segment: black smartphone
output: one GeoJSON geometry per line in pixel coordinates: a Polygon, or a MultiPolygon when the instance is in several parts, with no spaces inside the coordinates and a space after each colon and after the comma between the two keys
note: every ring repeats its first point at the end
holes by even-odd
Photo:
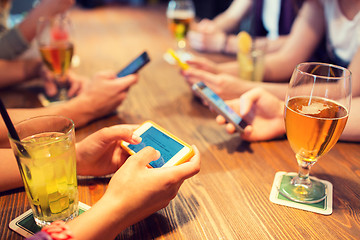
{"type": "Polygon", "coordinates": [[[117,77],[123,77],[137,72],[150,61],[150,59],[146,51],[144,51],[141,55],[136,58],[123,69],[117,74],[117,77]]]}
{"type": "Polygon", "coordinates": [[[192,89],[197,96],[198,96],[210,105],[217,113],[218,114],[223,116],[226,120],[234,125],[237,131],[241,133],[247,125],[247,123],[235,112],[214,92],[202,82],[198,82],[198,83],[193,84],[192,89]]]}

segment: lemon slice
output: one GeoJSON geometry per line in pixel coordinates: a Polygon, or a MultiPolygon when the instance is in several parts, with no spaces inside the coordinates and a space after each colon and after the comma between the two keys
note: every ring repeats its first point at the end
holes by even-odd
{"type": "Polygon", "coordinates": [[[237,34],[238,39],[238,47],[241,52],[246,54],[250,53],[252,46],[252,39],[249,33],[245,31],[242,31],[237,34]]]}

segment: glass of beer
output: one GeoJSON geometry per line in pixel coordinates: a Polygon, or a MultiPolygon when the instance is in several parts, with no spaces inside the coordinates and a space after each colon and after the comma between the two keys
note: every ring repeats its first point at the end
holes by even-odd
{"type": "Polygon", "coordinates": [[[66,221],[72,219],[78,215],[78,194],[77,183],[74,124],[72,120],[61,116],[40,116],[25,120],[15,124],[15,128],[19,136],[20,141],[14,139],[9,136],[11,146],[14,152],[18,165],[28,199],[31,207],[36,224],[41,227],[49,224],[54,221],[61,220],[66,221]]]}
{"type": "Polygon", "coordinates": [[[47,18],[43,17],[39,19],[37,30],[37,35],[36,37],[41,57],[44,63],[53,75],[58,91],[57,96],[46,96],[51,102],[56,101],[63,101],[68,100],[67,91],[69,87],[69,83],[66,74],[71,65],[71,61],[73,56],[74,48],[71,37],[72,33],[71,21],[65,13],[52,18],[47,18]]]}
{"type": "Polygon", "coordinates": [[[348,69],[334,65],[322,63],[301,63],[295,69],[290,81],[285,102],[285,124],[287,137],[292,149],[295,153],[299,168],[297,176],[289,176],[290,181],[280,187],[279,192],[284,196],[294,201],[305,203],[314,203],[319,202],[326,198],[326,187],[322,182],[309,176],[310,169],[317,161],[322,156],[328,152],[335,145],[343,131],[347,121],[349,114],[351,98],[351,73],[348,69]]]}
{"type": "Polygon", "coordinates": [[[186,47],[186,36],[191,24],[194,20],[195,14],[194,4],[193,4],[192,0],[170,0],[167,8],[166,15],[168,20],[168,24],[170,31],[175,38],[177,43],[176,47],[176,51],[181,60],[185,61],[189,59],[191,55],[185,51],[186,47]]]}

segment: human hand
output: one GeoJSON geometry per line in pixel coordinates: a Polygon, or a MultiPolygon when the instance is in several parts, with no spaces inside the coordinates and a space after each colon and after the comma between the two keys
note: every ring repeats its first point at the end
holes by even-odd
{"type": "MultiPolygon", "coordinates": [[[[278,99],[278,98],[261,88],[253,88],[245,93],[239,98],[227,101],[225,102],[249,124],[244,130],[241,136],[244,140],[251,141],[256,141],[269,140],[280,136],[285,133],[284,114],[284,103],[278,99]]],[[[226,124],[226,129],[228,133],[235,133],[235,127],[230,123],[226,123],[225,118],[219,115],[215,120],[220,124],[226,124]]]]}
{"type": "Polygon", "coordinates": [[[138,81],[138,74],[132,74],[121,78],[117,78],[116,73],[108,71],[110,72],[100,72],[85,86],[83,90],[73,101],[76,102],[77,108],[81,108],[82,112],[86,114],[85,118],[83,118],[83,122],[92,120],[106,115],[114,111],[123,101],[126,97],[129,89],[133,85],[138,81]]]}
{"type": "Polygon", "coordinates": [[[103,198],[108,201],[112,202],[116,201],[117,206],[112,210],[116,213],[117,211],[119,216],[124,217],[127,225],[126,227],[143,219],[153,213],[167,206],[171,200],[175,197],[180,187],[185,180],[200,172],[200,153],[194,145],[195,155],[189,161],[176,166],[161,168],[148,168],[147,164],[152,161],[157,159],[161,156],[159,152],[150,147],[146,147],[138,153],[130,157],[119,170],[115,173],[110,182],[107,190],[103,198]]]}
{"type": "Polygon", "coordinates": [[[88,136],[76,145],[77,163],[77,173],[80,175],[97,176],[101,176],[113,173],[120,168],[125,161],[130,155],[124,150],[123,150],[120,144],[122,139],[132,144],[137,144],[141,142],[141,138],[133,134],[134,131],[138,125],[116,125],[110,127],[104,128],[88,136]]]}
{"type": "MultiPolygon", "coordinates": [[[[79,75],[71,71],[67,71],[69,72],[63,77],[68,84],[69,88],[67,92],[68,97],[71,98],[81,93],[82,89],[86,82],[89,82],[88,78],[84,76],[79,75]]],[[[56,83],[56,79],[53,73],[50,71],[45,67],[43,67],[42,73],[43,77],[45,80],[44,85],[45,91],[48,96],[54,96],[57,94],[58,90],[58,84],[56,83]]]]}
{"type": "Polygon", "coordinates": [[[203,82],[218,95],[225,100],[229,99],[233,99],[239,96],[244,92],[250,87],[248,82],[239,79],[233,76],[226,74],[216,74],[202,70],[198,69],[190,68],[190,69],[182,71],[182,74],[189,85],[191,86],[195,83],[199,82],[203,82]]]}
{"type": "Polygon", "coordinates": [[[186,61],[187,64],[194,68],[204,70],[208,72],[215,73],[215,74],[220,72],[219,71],[216,63],[212,61],[207,58],[201,57],[197,57],[195,56],[189,60],[186,61]]]}
{"type": "Polygon", "coordinates": [[[160,153],[151,147],[147,147],[127,159],[126,161],[112,177],[104,195],[100,200],[87,211],[76,218],[67,223],[76,239],[114,239],[118,233],[155,212],[167,206],[171,200],[175,197],[180,187],[185,180],[200,172],[200,153],[194,145],[195,154],[189,161],[176,166],[161,168],[147,168],[148,163],[160,157],[160,153]]]}
{"type": "Polygon", "coordinates": [[[189,31],[187,35],[187,39],[190,46],[196,50],[200,51],[213,52],[219,52],[223,51],[226,44],[226,33],[219,29],[215,23],[215,22],[207,19],[203,19],[200,23],[196,24],[194,28],[189,31]]]}

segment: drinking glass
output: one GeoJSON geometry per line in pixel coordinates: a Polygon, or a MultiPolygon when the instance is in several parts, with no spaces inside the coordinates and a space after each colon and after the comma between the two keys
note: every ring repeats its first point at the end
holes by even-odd
{"type": "Polygon", "coordinates": [[[195,15],[195,9],[192,0],[170,0],[167,9],[166,14],[168,21],[168,25],[171,32],[175,38],[177,43],[176,48],[176,52],[179,57],[183,62],[191,58],[191,54],[186,51],[186,36],[191,24],[194,19],[195,15]]]}
{"type": "Polygon", "coordinates": [[[15,124],[15,128],[19,136],[20,141],[14,139],[9,136],[11,146],[14,152],[25,188],[26,193],[31,207],[36,224],[41,227],[49,224],[54,221],[61,220],[66,221],[72,219],[78,215],[78,196],[76,166],[75,141],[74,124],[72,120],[61,116],[40,116],[25,120],[15,124]]]}
{"type": "Polygon", "coordinates": [[[66,74],[71,65],[71,61],[73,56],[74,48],[71,37],[72,35],[72,31],[71,22],[65,13],[52,18],[47,18],[43,17],[39,19],[36,38],[41,56],[44,63],[50,71],[54,74],[55,82],[58,88],[58,94],[53,97],[46,96],[52,101],[63,101],[68,100],[67,92],[69,85],[66,74]]]}
{"type": "Polygon", "coordinates": [[[309,176],[310,170],[320,157],[327,153],[336,143],[342,133],[348,119],[351,99],[351,74],[348,69],[334,65],[322,63],[300,63],[295,69],[290,81],[285,102],[285,124],[287,137],[292,149],[295,153],[299,168],[298,174],[294,177],[289,175],[290,181],[282,185],[279,190],[282,195],[294,201],[305,203],[314,203],[319,202],[326,198],[326,188],[323,183],[309,176]]]}

